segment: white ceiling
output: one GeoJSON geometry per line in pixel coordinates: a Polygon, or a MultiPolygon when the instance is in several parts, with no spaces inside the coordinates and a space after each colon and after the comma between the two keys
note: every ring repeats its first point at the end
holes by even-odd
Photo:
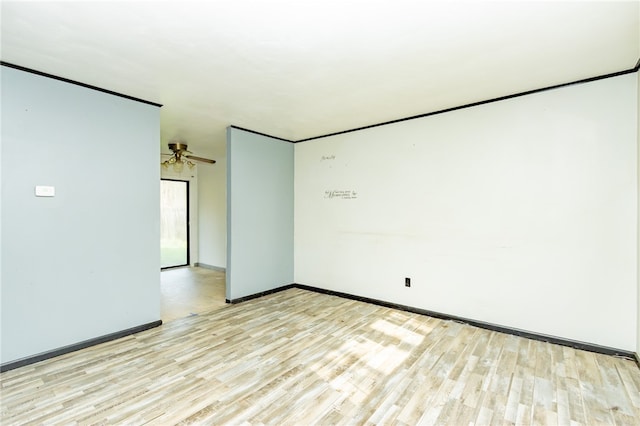
{"type": "Polygon", "coordinates": [[[283,0],[155,1],[13,2],[1,1],[1,60],[165,105],[161,109],[162,145],[175,138],[186,140],[195,154],[217,156],[224,154],[225,127],[234,125],[294,141],[599,75],[633,68],[640,57],[640,1],[584,2],[529,2],[366,0],[283,0]]]}

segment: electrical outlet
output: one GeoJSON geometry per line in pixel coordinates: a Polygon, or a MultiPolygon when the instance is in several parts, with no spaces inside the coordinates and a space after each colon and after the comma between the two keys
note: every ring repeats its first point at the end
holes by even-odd
{"type": "Polygon", "coordinates": [[[405,278],[405,286],[407,287],[411,287],[411,278],[407,278],[409,277],[405,278]]]}

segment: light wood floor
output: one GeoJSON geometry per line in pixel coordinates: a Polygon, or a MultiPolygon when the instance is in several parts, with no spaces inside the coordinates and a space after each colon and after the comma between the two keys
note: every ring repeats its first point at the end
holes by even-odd
{"type": "Polygon", "coordinates": [[[173,320],[155,329],[0,374],[2,424],[213,424],[296,425],[319,424],[481,424],[640,424],[640,370],[632,361],[576,350],[350,300],[296,289],[292,289],[236,305],[228,305],[194,316],[173,320]]]}

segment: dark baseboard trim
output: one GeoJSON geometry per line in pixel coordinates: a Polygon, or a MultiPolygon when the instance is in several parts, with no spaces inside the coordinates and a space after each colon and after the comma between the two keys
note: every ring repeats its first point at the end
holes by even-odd
{"type": "Polygon", "coordinates": [[[267,137],[274,139],[291,143],[294,143],[294,141],[275,136],[244,128],[233,125],[229,126],[234,129],[240,130],[251,133],[267,137]]]}
{"type": "Polygon", "coordinates": [[[188,268],[191,266],[188,264],[183,264],[185,265],[180,265],[165,267],[161,267],[160,270],[162,271],[166,271],[176,269],[188,268]]]}
{"type": "Polygon", "coordinates": [[[637,360],[637,356],[634,352],[568,339],[528,331],[494,324],[428,310],[421,309],[413,307],[345,293],[299,284],[294,284],[295,287],[302,289],[364,302],[408,312],[424,315],[441,319],[454,321],[493,331],[514,335],[526,338],[560,345],[602,354],[623,357],[632,360],[637,360]]]}
{"type": "Polygon", "coordinates": [[[200,267],[203,268],[217,271],[222,272],[226,272],[226,268],[222,267],[215,266],[203,263],[197,262],[193,265],[196,267],[200,267]]]}
{"type": "Polygon", "coordinates": [[[297,284],[290,284],[286,285],[272,289],[254,294],[234,299],[226,299],[225,302],[231,304],[235,304],[262,297],[271,294],[297,287],[297,284]]]}
{"type": "Polygon", "coordinates": [[[158,107],[162,107],[162,104],[160,104],[134,97],[120,93],[98,87],[73,80],[61,77],[47,73],[9,63],[0,60],[0,65],[26,72],[49,78],[68,83],[90,89],[116,96],[154,106],[158,107]]]}
{"type": "Polygon", "coordinates": [[[602,354],[620,357],[635,361],[640,369],[640,357],[635,352],[558,337],[504,326],[429,310],[422,309],[366,297],[300,284],[294,283],[255,294],[231,300],[226,299],[226,303],[234,304],[243,302],[292,288],[296,288],[358,301],[399,310],[451,321],[462,323],[485,329],[535,340],[602,354]]]}
{"type": "Polygon", "coordinates": [[[162,320],[152,322],[109,334],[70,345],[42,353],[6,363],[0,365],[0,372],[4,372],[35,363],[72,352],[120,338],[156,327],[162,324],[162,320]]]}

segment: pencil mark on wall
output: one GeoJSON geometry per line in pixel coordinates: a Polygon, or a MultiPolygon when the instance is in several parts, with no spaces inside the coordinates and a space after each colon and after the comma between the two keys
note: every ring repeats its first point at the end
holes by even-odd
{"type": "Polygon", "coordinates": [[[353,190],[326,190],[324,194],[324,198],[327,199],[357,199],[357,192],[353,190]]]}
{"type": "Polygon", "coordinates": [[[335,155],[331,155],[329,156],[323,156],[321,157],[321,161],[331,160],[335,160],[335,155]]]}

